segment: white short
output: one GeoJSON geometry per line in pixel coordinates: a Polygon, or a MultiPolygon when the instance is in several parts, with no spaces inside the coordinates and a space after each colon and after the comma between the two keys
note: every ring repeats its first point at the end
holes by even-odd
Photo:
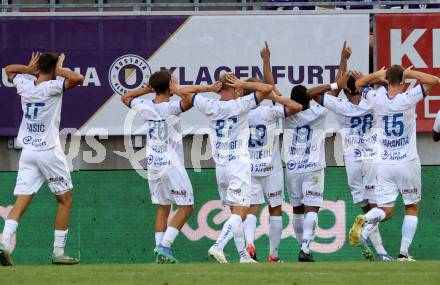
{"type": "Polygon", "coordinates": [[[323,199],[324,185],[324,169],[319,170],[305,173],[296,173],[288,171],[286,175],[287,187],[289,195],[290,202],[293,207],[297,207],[303,204],[307,206],[321,207],[323,199]]]}
{"type": "Polygon", "coordinates": [[[192,186],[186,171],[183,167],[171,167],[171,166],[160,172],[160,175],[151,175],[155,179],[149,179],[148,181],[152,204],[167,205],[175,204],[180,206],[190,205],[194,205],[193,191],[192,186]]]}
{"type": "Polygon", "coordinates": [[[261,204],[265,204],[265,196],[270,207],[274,207],[282,205],[284,201],[284,189],[283,169],[274,169],[270,175],[264,176],[251,176],[251,205],[261,204]]]}
{"type": "Polygon", "coordinates": [[[415,204],[419,202],[421,198],[421,167],[419,159],[416,159],[411,161],[405,162],[398,164],[379,164],[377,168],[377,177],[378,181],[376,193],[377,203],[379,206],[389,204],[395,202],[399,193],[402,195],[402,198],[405,205],[415,204]]]}
{"type": "Polygon", "coordinates": [[[236,205],[243,206],[250,206],[251,194],[251,168],[250,163],[241,162],[237,160],[233,160],[226,165],[216,165],[216,174],[218,189],[222,203],[225,205],[230,206],[236,205]]]}
{"type": "Polygon", "coordinates": [[[374,163],[370,163],[361,161],[345,161],[348,182],[351,192],[353,200],[353,203],[358,204],[358,203],[367,202],[370,204],[376,204],[376,198],[375,189],[377,182],[376,176],[378,164],[374,163]]]}
{"type": "Polygon", "coordinates": [[[56,195],[61,195],[69,191],[73,188],[69,169],[64,152],[59,146],[51,149],[42,151],[35,151],[23,149],[20,157],[18,174],[14,195],[32,195],[38,192],[45,180],[46,182],[47,180],[50,191],[56,195]]]}

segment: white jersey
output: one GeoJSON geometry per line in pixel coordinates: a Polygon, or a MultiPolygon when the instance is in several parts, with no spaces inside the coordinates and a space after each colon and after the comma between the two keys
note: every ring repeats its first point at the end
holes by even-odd
{"type": "Polygon", "coordinates": [[[377,118],[378,146],[378,154],[382,162],[388,164],[398,164],[404,162],[413,160],[418,158],[416,142],[416,107],[417,103],[424,99],[425,94],[422,84],[417,86],[405,92],[398,94],[393,98],[388,98],[388,92],[384,86],[376,90],[369,88],[363,88],[362,94],[374,108],[377,118]]]}
{"type": "Polygon", "coordinates": [[[146,149],[148,168],[148,172],[163,170],[170,166],[184,166],[183,155],[183,148],[179,113],[180,115],[183,111],[179,101],[175,101],[156,103],[152,100],[148,100],[136,98],[130,102],[130,107],[138,112],[147,124],[147,141],[146,149]]]}
{"type": "Polygon", "coordinates": [[[35,81],[31,80],[20,74],[16,74],[13,79],[13,83],[17,90],[17,94],[21,96],[21,100],[23,115],[18,135],[18,140],[22,145],[24,149],[38,151],[50,149],[60,145],[59,134],[59,129],[63,90],[64,88],[64,79],[60,80],[52,80],[42,82],[36,86],[35,81]]]}
{"type": "Polygon", "coordinates": [[[326,166],[325,159],[325,120],[328,110],[320,105],[313,105],[308,109],[293,115],[285,118],[284,122],[283,151],[287,170],[296,173],[303,173],[315,171],[322,169],[326,166]]]}
{"type": "Polygon", "coordinates": [[[438,132],[436,133],[440,133],[440,111],[439,111],[436,116],[435,123],[434,121],[433,131],[438,132]]]}
{"type": "Polygon", "coordinates": [[[324,95],[322,105],[335,113],[335,115],[340,127],[339,133],[342,135],[344,156],[345,160],[353,161],[368,160],[374,159],[377,153],[376,147],[377,135],[374,128],[376,121],[373,108],[365,99],[361,99],[358,105],[353,104],[349,100],[335,97],[327,93],[324,95]]]}
{"type": "Polygon", "coordinates": [[[241,97],[237,99],[225,101],[209,99],[198,95],[193,95],[193,105],[197,107],[208,119],[210,127],[210,138],[214,161],[220,165],[226,165],[229,161],[236,160],[245,163],[250,163],[248,147],[249,133],[248,115],[250,110],[258,107],[258,101],[255,94],[241,97]]]}
{"type": "Polygon", "coordinates": [[[279,141],[279,135],[277,131],[279,128],[279,119],[285,117],[285,110],[284,106],[268,107],[270,106],[260,106],[250,111],[249,116],[249,128],[250,132],[249,145],[248,143],[251,162],[251,172],[252,176],[266,176],[271,174],[274,169],[278,170],[282,168],[279,141]]]}

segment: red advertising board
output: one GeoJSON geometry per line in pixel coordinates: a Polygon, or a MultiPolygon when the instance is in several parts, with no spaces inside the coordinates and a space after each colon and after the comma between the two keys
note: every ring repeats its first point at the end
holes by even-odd
{"type": "MultiPolygon", "coordinates": [[[[436,13],[430,14],[386,14],[376,15],[377,65],[379,69],[383,66],[388,67],[393,64],[400,64],[406,67],[413,65],[415,70],[433,74],[440,77],[440,14],[436,13]]],[[[440,110],[440,83],[417,107],[417,132],[431,132],[436,112],[440,110]]]]}

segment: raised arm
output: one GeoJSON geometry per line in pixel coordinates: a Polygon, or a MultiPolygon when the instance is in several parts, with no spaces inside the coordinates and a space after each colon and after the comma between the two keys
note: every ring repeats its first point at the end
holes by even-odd
{"type": "Polygon", "coordinates": [[[417,71],[412,70],[412,66],[404,70],[403,78],[414,79],[415,79],[421,84],[422,84],[426,95],[429,95],[435,85],[439,83],[439,78],[436,76],[429,74],[417,71]]]}
{"type": "Polygon", "coordinates": [[[55,76],[60,76],[65,78],[64,85],[65,90],[68,90],[82,84],[84,80],[84,76],[79,73],[70,70],[62,67],[65,59],[65,54],[63,53],[58,57],[58,61],[57,63],[55,72],[55,76]]]}
{"type": "MultiPolygon", "coordinates": [[[[340,78],[343,74],[347,73],[347,64],[352,52],[351,48],[348,46],[347,45],[346,41],[344,41],[341,53],[339,67],[336,77],[336,80],[340,78]]],[[[332,90],[328,93],[334,96],[338,96],[340,94],[341,88],[336,89],[338,90],[332,90]]]]}
{"type": "Polygon", "coordinates": [[[342,89],[346,88],[348,76],[346,70],[344,73],[340,75],[336,82],[331,84],[325,84],[312,87],[308,89],[307,90],[307,95],[317,102],[320,103],[322,102],[322,98],[325,93],[334,90],[342,89]]]}
{"type": "Polygon", "coordinates": [[[268,97],[268,99],[269,99],[276,103],[278,103],[284,106],[286,111],[286,116],[290,116],[299,112],[303,110],[303,106],[295,101],[280,95],[275,86],[274,92],[273,90],[268,97]]]}
{"type": "Polygon", "coordinates": [[[5,67],[5,71],[9,81],[13,81],[12,80],[16,73],[17,74],[36,74],[38,69],[37,66],[38,61],[41,54],[40,52],[33,52],[32,55],[31,59],[28,65],[13,64],[5,67]]]}
{"type": "Polygon", "coordinates": [[[231,74],[226,75],[226,79],[228,83],[226,83],[227,85],[235,88],[239,88],[243,90],[251,90],[255,91],[256,97],[258,102],[260,102],[268,97],[273,90],[273,86],[264,83],[258,82],[247,82],[240,80],[235,76],[231,74]]]}
{"type": "Polygon", "coordinates": [[[270,59],[270,51],[268,45],[268,44],[265,40],[265,45],[263,48],[260,53],[263,63],[263,76],[264,82],[273,86],[275,85],[275,83],[271,68],[270,59]]]}
{"type": "Polygon", "coordinates": [[[355,85],[357,89],[367,86],[371,84],[374,84],[378,82],[385,82],[386,72],[386,71],[385,67],[382,67],[381,69],[377,71],[362,77],[356,80],[355,85]]]}
{"type": "Polygon", "coordinates": [[[193,96],[198,93],[213,92],[219,92],[222,86],[222,83],[218,81],[213,84],[209,85],[202,85],[186,86],[180,87],[175,79],[176,78],[172,78],[170,85],[170,92],[180,97],[182,101],[181,104],[182,109],[185,111],[189,110],[192,106],[193,96]]]}
{"type": "Polygon", "coordinates": [[[128,92],[121,96],[121,100],[126,106],[130,108],[130,103],[132,99],[139,97],[145,94],[148,94],[153,92],[153,89],[148,84],[148,86],[141,88],[128,92]]]}

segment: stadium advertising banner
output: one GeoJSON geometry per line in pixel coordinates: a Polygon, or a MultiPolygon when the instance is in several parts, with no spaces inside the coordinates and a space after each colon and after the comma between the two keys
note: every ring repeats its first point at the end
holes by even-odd
{"type": "MultiPolygon", "coordinates": [[[[301,84],[309,86],[333,81],[337,72],[342,43],[346,39],[354,52],[348,67],[368,72],[369,15],[238,15],[234,16],[117,16],[95,17],[86,16],[76,17],[4,17],[0,19],[1,28],[0,35],[1,42],[0,67],[15,63],[28,63],[32,51],[54,51],[66,53],[65,66],[80,72],[86,77],[83,86],[65,93],[62,113],[61,128],[77,129],[81,135],[100,134],[114,135],[133,134],[141,122],[136,119],[127,119],[128,109],[120,102],[120,95],[145,84],[152,72],[162,68],[171,69],[182,85],[189,84],[209,84],[217,80],[222,72],[232,71],[242,78],[253,76],[261,77],[262,65],[259,52],[265,40],[269,42],[272,54],[272,68],[279,88],[285,96],[289,96],[292,85],[301,84]]],[[[19,97],[2,68],[0,84],[0,102],[2,109],[0,116],[0,136],[16,136],[22,114],[19,97]]],[[[187,133],[194,133],[207,126],[206,120],[195,109],[183,114],[183,130],[187,133]]],[[[336,126],[334,118],[330,116],[330,126],[336,126]]]]}
{"type": "MultiPolygon", "coordinates": [[[[440,77],[440,17],[436,14],[385,14],[381,15],[376,15],[377,39],[377,64],[378,68],[385,66],[387,67],[393,64],[398,64],[407,67],[412,65],[417,70],[435,75],[440,77]]],[[[440,108],[440,86],[436,86],[431,95],[426,97],[424,101],[417,106],[417,132],[431,132],[435,117],[435,115],[440,108]]],[[[416,82],[407,81],[408,85],[415,84],[416,82]]]]}
{"type": "MultiPolygon", "coordinates": [[[[72,209],[66,253],[80,257],[82,263],[141,263],[154,261],[153,249],[155,244],[154,238],[155,206],[151,204],[148,192],[148,183],[133,170],[115,170],[113,171],[80,171],[72,173],[74,188],[74,205],[72,209]]],[[[348,232],[353,220],[361,211],[359,207],[353,204],[344,167],[327,167],[325,171],[325,181],[324,204],[320,211],[315,240],[310,244],[316,261],[334,261],[363,260],[358,248],[350,246],[348,242],[348,232]]],[[[228,216],[228,210],[224,208],[219,200],[214,169],[205,169],[201,174],[188,169],[188,174],[193,185],[195,201],[195,210],[189,221],[184,226],[175,243],[174,252],[180,262],[198,262],[211,261],[206,252],[214,242],[228,216]]],[[[13,240],[13,245],[18,244],[14,252],[14,260],[19,264],[49,264],[53,241],[53,225],[52,220],[56,211],[56,204],[49,189],[45,185],[35,197],[13,240]]],[[[440,198],[440,194],[437,190],[440,166],[424,166],[422,172],[423,196],[420,207],[419,224],[411,250],[412,255],[417,259],[440,259],[436,237],[440,231],[438,202],[440,198]]],[[[380,225],[380,229],[385,247],[389,253],[395,256],[399,251],[404,207],[399,198],[394,218],[380,225]]],[[[299,250],[292,227],[292,208],[288,205],[283,205],[283,232],[279,252],[282,259],[286,261],[296,261],[299,250]]],[[[268,208],[264,205],[258,217],[255,246],[260,260],[265,261],[269,250],[268,208]]],[[[12,194],[7,191],[0,191],[0,227],[2,227],[14,201],[12,194]]],[[[0,172],[3,189],[14,189],[16,178],[16,172],[0,172]]],[[[224,250],[230,260],[236,262],[239,258],[232,240],[224,250]]]]}

